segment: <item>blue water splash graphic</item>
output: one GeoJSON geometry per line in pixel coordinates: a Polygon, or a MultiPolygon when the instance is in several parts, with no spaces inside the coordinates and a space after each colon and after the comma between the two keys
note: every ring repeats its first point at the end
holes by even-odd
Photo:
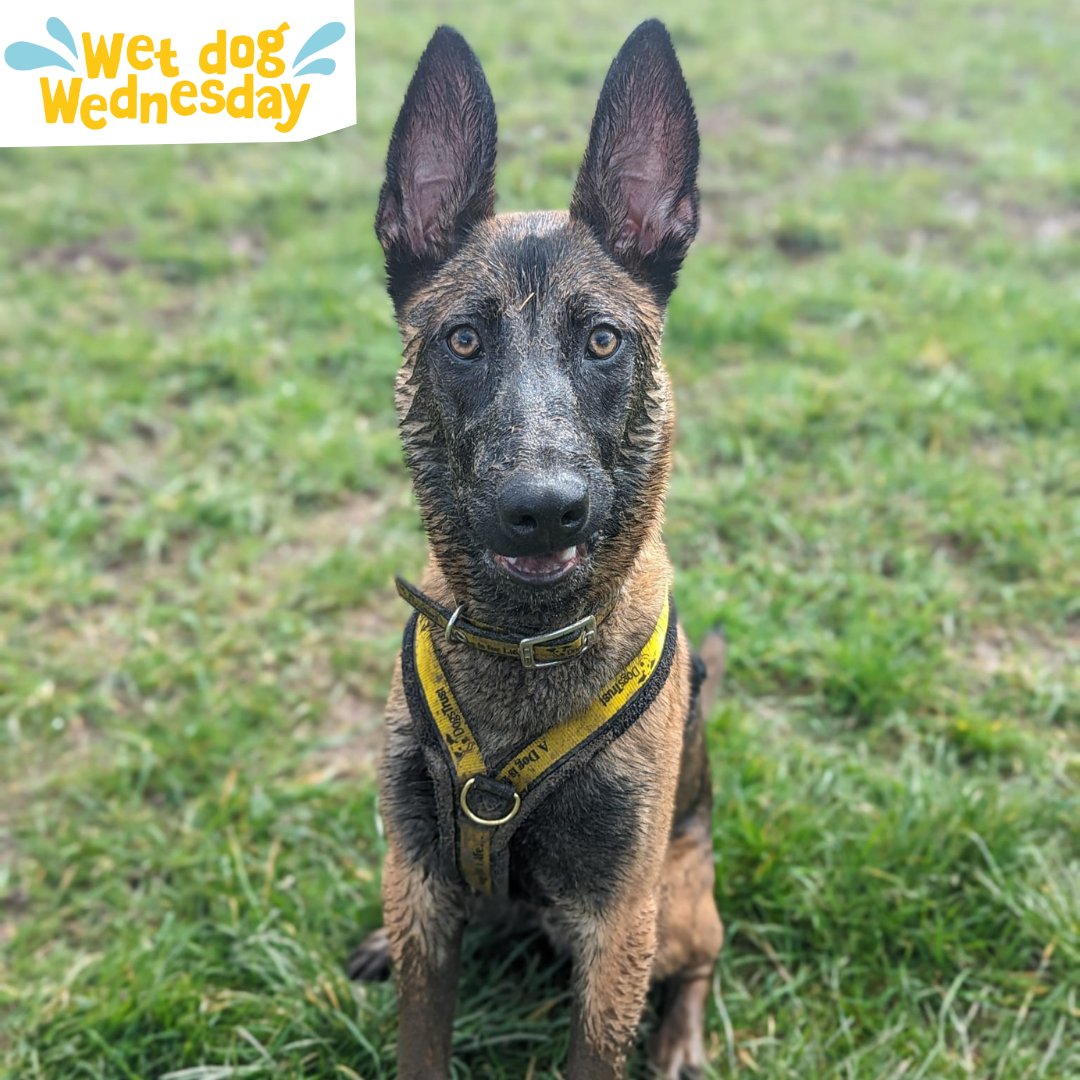
{"type": "Polygon", "coordinates": [[[316,74],[331,75],[336,69],[336,62],[332,59],[326,58],[322,58],[312,62],[299,71],[294,74],[294,78],[308,74],[316,74]]]}
{"type": "MultiPolygon", "coordinates": [[[[330,22],[321,27],[312,34],[300,50],[293,63],[293,70],[306,58],[330,46],[342,38],[345,33],[345,25],[340,22],[330,22]]],[[[335,68],[330,60],[331,67],[327,69],[310,65],[297,74],[303,74],[308,71],[321,74],[331,74],[335,68]]]]}
{"type": "Polygon", "coordinates": [[[74,58],[79,58],[73,36],[66,24],[56,17],[50,17],[46,24],[46,30],[53,39],[66,46],[74,58]]]}
{"type": "Polygon", "coordinates": [[[4,53],[4,58],[9,67],[22,71],[32,70],[44,67],[58,67],[74,72],[72,65],[62,56],[48,48],[20,40],[8,46],[4,53]]]}

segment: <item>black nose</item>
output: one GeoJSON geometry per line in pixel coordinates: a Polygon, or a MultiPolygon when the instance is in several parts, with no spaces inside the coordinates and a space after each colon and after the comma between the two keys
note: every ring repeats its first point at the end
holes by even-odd
{"type": "Polygon", "coordinates": [[[586,539],[589,514],[589,498],[587,482],[581,475],[568,471],[557,471],[550,473],[518,471],[512,474],[504,481],[497,494],[497,507],[500,530],[504,541],[500,554],[513,555],[542,554],[575,546],[586,539]]]}

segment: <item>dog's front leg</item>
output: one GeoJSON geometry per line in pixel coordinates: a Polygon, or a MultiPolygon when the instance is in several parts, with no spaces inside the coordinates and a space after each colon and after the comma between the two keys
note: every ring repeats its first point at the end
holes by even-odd
{"type": "Polygon", "coordinates": [[[383,891],[385,925],[395,974],[399,1022],[397,1059],[399,1080],[441,1080],[449,1075],[453,1021],[459,972],[463,915],[457,897],[436,879],[405,861],[392,842],[384,866],[383,891]]]}
{"type": "Polygon", "coordinates": [[[569,920],[575,955],[575,1002],[567,1080],[607,1080],[624,1076],[626,1059],[643,1011],[657,939],[657,911],[654,897],[646,890],[645,897],[627,898],[612,911],[578,913],[569,920]]]}

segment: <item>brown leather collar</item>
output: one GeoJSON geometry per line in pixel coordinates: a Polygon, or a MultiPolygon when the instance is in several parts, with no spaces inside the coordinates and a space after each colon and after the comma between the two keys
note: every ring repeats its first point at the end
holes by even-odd
{"type": "Polygon", "coordinates": [[[445,640],[465,644],[484,652],[517,659],[527,668],[541,668],[565,663],[583,655],[592,646],[598,628],[614,607],[614,600],[595,613],[548,633],[524,636],[469,622],[462,617],[462,605],[452,611],[437,603],[398,575],[395,582],[398,593],[409,604],[443,631],[445,640]]]}

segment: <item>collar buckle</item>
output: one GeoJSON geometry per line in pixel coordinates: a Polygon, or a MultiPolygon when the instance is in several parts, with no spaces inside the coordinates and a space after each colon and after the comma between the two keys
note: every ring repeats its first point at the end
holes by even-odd
{"type": "Polygon", "coordinates": [[[594,641],[597,630],[596,616],[590,614],[566,626],[547,633],[524,638],[519,643],[518,650],[522,665],[528,669],[539,669],[557,666],[578,658],[589,650],[594,641]],[[547,661],[536,661],[534,647],[558,640],[577,632],[579,637],[563,646],[568,649],[576,645],[576,650],[547,661]]]}

